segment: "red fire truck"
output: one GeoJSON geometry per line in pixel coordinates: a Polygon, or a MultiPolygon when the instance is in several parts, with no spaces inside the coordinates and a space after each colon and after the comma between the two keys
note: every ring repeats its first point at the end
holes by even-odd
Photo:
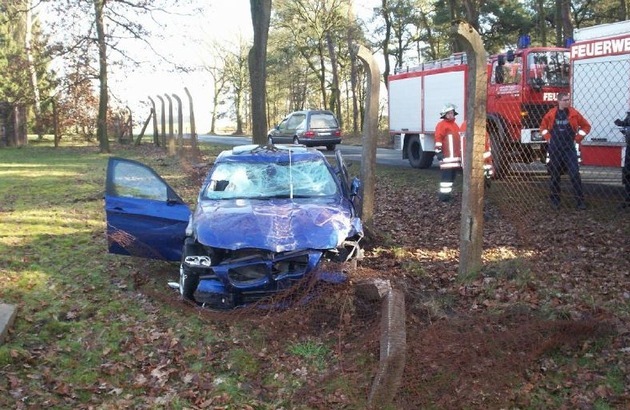
{"type": "Polygon", "coordinates": [[[582,143],[581,152],[583,165],[622,167],[623,150],[627,149],[624,136],[613,122],[617,118],[625,118],[626,112],[630,110],[630,20],[615,23],[605,24],[575,30],[574,35],[575,41],[571,46],[571,87],[572,105],[581,112],[592,125],[592,129],[582,143]]]}
{"type": "MultiPolygon", "coordinates": [[[[536,160],[544,161],[546,154],[546,143],[538,131],[542,116],[555,104],[558,91],[569,92],[569,50],[564,48],[546,47],[524,47],[489,57],[487,67],[488,84],[487,95],[487,128],[490,138],[495,177],[503,177],[513,163],[530,163],[536,160]]],[[[411,166],[417,168],[427,168],[431,166],[434,156],[434,129],[440,118],[439,112],[446,103],[456,104],[460,116],[455,120],[459,123],[465,121],[467,116],[465,102],[467,82],[467,62],[465,53],[457,53],[446,59],[424,63],[416,67],[399,69],[389,77],[389,132],[402,150],[402,157],[409,160],[411,166]]]]}

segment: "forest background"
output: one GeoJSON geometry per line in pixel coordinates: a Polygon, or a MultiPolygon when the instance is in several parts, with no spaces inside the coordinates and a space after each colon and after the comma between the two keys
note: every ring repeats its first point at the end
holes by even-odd
{"type": "MultiPolygon", "coordinates": [[[[167,72],[177,76],[173,84],[152,84],[159,99],[187,86],[194,94],[202,89],[194,85],[206,81],[209,86],[194,97],[202,110],[194,116],[203,126],[198,132],[248,134],[252,128],[250,77],[248,71],[248,56],[252,43],[248,30],[237,31],[235,37],[226,38],[227,27],[242,20],[232,17],[211,35],[196,36],[204,28],[198,24],[199,16],[210,18],[223,7],[234,8],[224,2],[200,5],[193,1],[151,0],[122,1],[114,0],[72,0],[61,2],[34,0],[2,0],[0,9],[0,118],[12,133],[6,133],[0,141],[0,147],[26,144],[26,134],[51,134],[101,140],[120,132],[121,124],[131,123],[137,132],[150,111],[149,100],[131,94],[129,85],[116,79],[131,77],[136,73],[167,72]],[[204,58],[183,60],[171,51],[181,48],[189,49],[204,58]],[[97,135],[100,123],[105,134],[97,135]]],[[[272,12],[267,46],[266,119],[270,127],[290,111],[308,108],[331,109],[340,119],[346,134],[360,135],[363,120],[365,78],[352,53],[352,44],[367,45],[379,58],[385,91],[388,76],[398,68],[446,57],[461,50],[450,34],[451,21],[465,19],[479,31],[489,55],[515,48],[520,35],[530,35],[532,45],[566,45],[575,29],[628,19],[628,0],[533,0],[529,1],[505,0],[387,0],[357,3],[351,0],[276,0],[271,3],[272,12]]],[[[386,94],[381,101],[379,124],[386,128],[386,94]]],[[[248,17],[242,15],[242,9],[233,9],[233,16],[248,17]]],[[[101,151],[108,151],[106,141],[101,141],[101,151]]]]}

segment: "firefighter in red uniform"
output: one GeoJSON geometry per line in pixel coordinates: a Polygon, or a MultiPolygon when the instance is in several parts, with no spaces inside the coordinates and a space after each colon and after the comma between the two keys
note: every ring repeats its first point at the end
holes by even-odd
{"type": "Polygon", "coordinates": [[[578,111],[570,106],[570,99],[569,94],[561,91],[558,95],[558,107],[551,109],[543,118],[540,126],[541,134],[548,143],[548,150],[549,158],[548,169],[550,176],[550,198],[553,209],[560,209],[560,182],[561,174],[566,170],[570,178],[574,193],[577,209],[581,210],[586,209],[579,167],[578,153],[576,147],[591,130],[591,125],[578,111]]]}
{"type": "Polygon", "coordinates": [[[436,156],[440,163],[441,177],[439,193],[439,200],[444,202],[452,200],[452,194],[453,186],[457,172],[461,169],[462,164],[461,159],[461,142],[459,133],[460,129],[454,120],[457,114],[455,105],[449,103],[445,105],[440,113],[441,121],[437,124],[435,132],[435,148],[436,156]]]}

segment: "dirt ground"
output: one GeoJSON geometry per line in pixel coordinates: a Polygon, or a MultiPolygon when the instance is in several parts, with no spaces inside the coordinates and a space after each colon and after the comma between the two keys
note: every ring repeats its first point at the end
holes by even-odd
{"type": "MultiPolygon", "coordinates": [[[[568,211],[552,215],[544,208],[520,209],[511,200],[490,197],[485,206],[483,269],[465,278],[458,273],[459,232],[461,221],[461,194],[449,203],[439,202],[433,188],[410,185],[397,179],[396,172],[379,176],[376,191],[374,222],[365,244],[367,253],[347,286],[326,289],[317,303],[264,318],[242,311],[237,314],[243,320],[255,319],[257,328],[265,330],[268,344],[264,355],[283,357],[283,361],[270,364],[266,371],[281,373],[292,365],[282,350],[288,340],[311,336],[337,339],[336,365],[323,374],[309,376],[307,385],[296,393],[291,401],[308,409],[357,408],[357,397],[367,398],[377,367],[380,347],[379,304],[360,305],[352,286],[364,278],[387,279],[405,294],[407,351],[404,372],[392,409],[534,409],[542,408],[575,409],[630,408],[630,329],[628,318],[630,304],[629,213],[623,211],[605,216],[596,212],[568,211]],[[352,387],[332,388],[327,382],[340,376],[352,387]]],[[[275,393],[260,385],[262,401],[272,400],[275,393]]],[[[209,320],[226,319],[209,313],[209,320]]]]}

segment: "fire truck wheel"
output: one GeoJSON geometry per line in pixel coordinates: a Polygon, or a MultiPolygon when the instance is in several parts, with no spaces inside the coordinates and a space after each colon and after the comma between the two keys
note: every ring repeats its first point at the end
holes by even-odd
{"type": "Polygon", "coordinates": [[[505,148],[501,142],[500,137],[497,131],[493,130],[490,135],[490,141],[491,147],[493,168],[494,172],[493,175],[495,179],[501,179],[505,177],[507,172],[507,167],[509,166],[506,161],[505,152],[505,148]]]}
{"type": "Polygon", "coordinates": [[[424,169],[429,168],[432,164],[434,155],[434,151],[423,151],[419,136],[411,136],[407,145],[407,155],[410,165],[414,168],[424,169]]]}

